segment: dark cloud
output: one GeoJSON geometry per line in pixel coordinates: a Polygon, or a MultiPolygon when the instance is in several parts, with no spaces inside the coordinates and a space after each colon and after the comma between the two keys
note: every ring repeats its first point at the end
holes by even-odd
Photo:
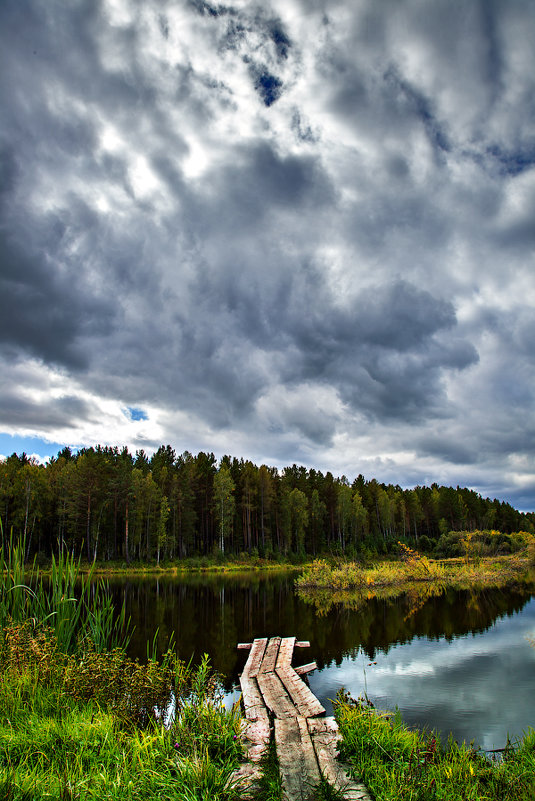
{"type": "Polygon", "coordinates": [[[292,45],[291,41],[286,33],[280,19],[273,19],[268,24],[269,32],[272,40],[275,45],[278,57],[283,60],[287,59],[289,51],[292,45]]]}
{"type": "MultiPolygon", "coordinates": [[[[50,363],[61,364],[78,370],[87,367],[88,361],[85,344],[81,344],[80,338],[89,335],[96,330],[102,332],[110,328],[111,307],[108,301],[84,292],[84,276],[80,279],[63,274],[62,265],[54,261],[58,255],[55,249],[59,244],[58,240],[68,236],[68,231],[59,219],[47,229],[51,239],[42,244],[42,250],[26,248],[22,243],[13,242],[5,231],[0,231],[0,343],[9,350],[27,352],[37,356],[50,363]]],[[[83,225],[83,221],[78,219],[78,225],[83,225]]]]}
{"type": "Polygon", "coordinates": [[[468,443],[464,443],[457,441],[452,441],[450,436],[438,435],[435,436],[427,435],[418,440],[417,444],[419,457],[424,457],[429,456],[438,458],[442,461],[446,461],[456,465],[469,465],[476,464],[481,454],[474,449],[474,442],[468,443]]]}
{"type": "MultiPolygon", "coordinates": [[[[373,431],[362,457],[385,471],[396,471],[396,454],[412,446],[430,472],[458,468],[473,486],[501,486],[528,498],[534,445],[530,425],[534,383],[533,275],[535,60],[532,44],[535,25],[523,4],[480,3],[460,8],[441,0],[423,15],[420,2],[298,2],[277,8],[175,0],[152,6],[133,2],[25,3],[6,0],[0,6],[0,334],[7,373],[27,385],[8,400],[9,426],[54,426],[60,404],[30,406],[26,400],[39,371],[62,368],[66,384],[74,376],[79,390],[115,401],[120,409],[150,409],[139,441],[158,442],[151,425],[178,414],[197,416],[199,447],[213,448],[209,435],[260,442],[261,453],[326,459],[337,472],[347,472],[363,430],[373,431]],[[20,359],[36,368],[23,377],[20,359]],[[347,442],[343,454],[331,444],[347,442]]],[[[80,410],[64,407],[66,421],[92,416],[81,400],[80,410]]],[[[416,484],[423,473],[410,466],[416,484]]]]}
{"type": "Polygon", "coordinates": [[[14,426],[24,428],[38,427],[39,429],[50,430],[59,427],[72,428],[84,419],[92,419],[93,411],[89,405],[77,396],[65,396],[57,398],[52,401],[41,402],[27,397],[14,390],[3,392],[0,398],[0,425],[8,427],[14,426]]]}

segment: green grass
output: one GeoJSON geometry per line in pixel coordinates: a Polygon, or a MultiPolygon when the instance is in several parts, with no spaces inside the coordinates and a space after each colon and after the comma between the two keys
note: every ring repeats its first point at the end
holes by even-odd
{"type": "Polygon", "coordinates": [[[485,801],[532,801],[535,797],[535,730],[530,730],[523,739],[506,751],[500,761],[492,762],[482,753],[451,741],[443,745],[434,733],[413,731],[403,724],[399,714],[379,713],[363,700],[355,701],[341,692],[337,698],[336,713],[343,739],[342,754],[369,789],[376,801],[485,801]]]}
{"type": "Polygon", "coordinates": [[[50,633],[32,629],[29,623],[2,630],[0,655],[0,799],[171,799],[233,801],[239,797],[231,778],[241,759],[240,718],[236,710],[226,710],[221,703],[220,686],[206,659],[193,671],[170,654],[160,662],[152,660],[145,666],[128,659],[121,651],[99,654],[91,650],[74,655],[60,654],[52,641],[50,633]],[[174,692],[177,713],[171,725],[164,725],[160,710],[167,706],[174,692]]]}
{"type": "Polygon", "coordinates": [[[81,571],[80,562],[64,549],[60,550],[57,558],[53,556],[46,578],[35,564],[27,566],[24,561],[25,545],[24,539],[15,541],[12,534],[6,548],[3,543],[0,549],[0,630],[9,624],[31,620],[47,626],[53,631],[58,647],[62,652],[71,653],[78,649],[84,638],[88,638],[97,651],[118,648],[125,648],[131,635],[129,623],[125,618],[125,604],[119,612],[115,613],[110,593],[102,580],[95,583],[91,569],[85,576],[81,571]]]}

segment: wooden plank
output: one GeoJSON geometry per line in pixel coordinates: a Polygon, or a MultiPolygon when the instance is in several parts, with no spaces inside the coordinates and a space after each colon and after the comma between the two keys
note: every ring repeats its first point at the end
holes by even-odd
{"type": "Polygon", "coordinates": [[[259,672],[264,673],[274,672],[281,639],[280,637],[274,637],[269,639],[260,668],[259,672]]]}
{"type": "Polygon", "coordinates": [[[286,691],[283,684],[275,672],[259,673],[257,677],[258,684],[265,704],[275,717],[280,718],[296,717],[298,712],[292,700],[286,691]]]}
{"type": "Polygon", "coordinates": [[[297,718],[291,719],[275,719],[275,739],[283,788],[283,796],[286,801],[307,801],[312,798],[313,788],[319,781],[319,770],[314,758],[315,771],[310,762],[310,749],[304,749],[301,734],[301,728],[297,718]],[[304,757],[307,750],[308,757],[304,757]]]}
{"type": "Polygon", "coordinates": [[[247,721],[244,727],[242,738],[243,744],[247,750],[249,759],[255,763],[261,761],[267,754],[271,733],[271,728],[267,716],[265,720],[261,719],[252,721],[247,721]]]}
{"type": "Polygon", "coordinates": [[[275,669],[291,666],[292,657],[296,638],[294,637],[281,638],[275,669]]]}
{"type": "Polygon", "coordinates": [[[310,642],[308,641],[296,641],[295,643],[295,647],[300,648],[305,648],[310,647],[310,642]]]}
{"type": "Polygon", "coordinates": [[[246,720],[251,721],[262,719],[268,720],[268,713],[261,693],[257,683],[256,679],[252,678],[245,674],[240,677],[240,684],[242,692],[242,698],[246,720]]]}
{"type": "Polygon", "coordinates": [[[242,691],[242,698],[245,712],[245,716],[248,721],[262,720],[269,722],[268,713],[255,677],[264,655],[267,642],[267,638],[261,638],[254,641],[242,675],[240,677],[240,684],[242,691]]]}
{"type": "Polygon", "coordinates": [[[302,750],[305,768],[308,777],[309,783],[313,786],[317,785],[320,780],[320,772],[313,744],[308,730],[306,718],[298,716],[297,721],[299,728],[302,750]]]}
{"type": "Polygon", "coordinates": [[[254,678],[257,674],[263,659],[265,652],[266,646],[268,642],[267,638],[254,639],[251,650],[244,669],[244,674],[254,678]]]}
{"type": "Polygon", "coordinates": [[[306,717],[311,717],[324,714],[326,710],[307,685],[303,681],[292,667],[281,668],[277,668],[276,672],[296,707],[299,715],[306,717]]]}
{"type": "Polygon", "coordinates": [[[252,643],[238,643],[237,645],[237,649],[248,650],[252,648],[252,643]]]}
{"type": "Polygon", "coordinates": [[[371,801],[371,798],[365,786],[352,780],[341,763],[337,760],[338,752],[338,743],[341,739],[335,719],[331,717],[325,718],[315,718],[306,720],[307,726],[310,733],[315,752],[321,772],[327,781],[343,794],[344,798],[348,801],[371,801]]]}
{"type": "Polygon", "coordinates": [[[268,716],[265,720],[246,721],[241,737],[243,744],[247,751],[248,761],[241,764],[239,768],[232,774],[232,785],[239,789],[241,801],[252,801],[257,795],[259,784],[263,774],[263,761],[267,756],[271,733],[268,716]]]}
{"type": "Polygon", "coordinates": [[[232,774],[230,785],[239,791],[241,801],[253,801],[257,797],[259,784],[263,774],[262,766],[251,762],[245,762],[232,774]]]}
{"type": "Polygon", "coordinates": [[[314,662],[308,663],[302,666],[296,667],[294,669],[296,673],[300,676],[308,673],[313,671],[317,669],[317,664],[314,660],[314,662]]]}

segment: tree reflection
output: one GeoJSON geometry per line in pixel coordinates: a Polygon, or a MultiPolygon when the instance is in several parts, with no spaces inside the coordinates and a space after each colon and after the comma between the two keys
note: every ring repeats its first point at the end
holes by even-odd
{"type": "Polygon", "coordinates": [[[130,646],[131,655],[145,660],[148,642],[154,641],[159,653],[165,650],[170,637],[174,635],[176,651],[183,660],[198,664],[204,653],[209,654],[213,666],[223,677],[226,689],[231,690],[243,668],[247,652],[236,650],[237,643],[263,636],[292,636],[312,642],[302,661],[315,659],[320,668],[333,662],[339,664],[345,656],[355,656],[361,647],[371,662],[378,651],[388,652],[394,644],[409,642],[416,636],[436,639],[486,631],[499,617],[519,612],[535,592],[535,584],[518,584],[504,588],[453,590],[437,584],[411,585],[400,595],[392,588],[355,593],[297,594],[294,590],[294,577],[287,572],[265,575],[257,572],[237,575],[193,575],[182,577],[116,579],[110,582],[116,604],[122,604],[123,598],[135,629],[130,646]]]}

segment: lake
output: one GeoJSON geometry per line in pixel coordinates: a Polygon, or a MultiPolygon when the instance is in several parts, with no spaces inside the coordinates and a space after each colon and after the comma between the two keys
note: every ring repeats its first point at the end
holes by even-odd
{"type": "Polygon", "coordinates": [[[147,641],[152,641],[156,632],[160,651],[174,633],[177,652],[183,660],[197,662],[207,652],[215,669],[222,675],[228,703],[239,697],[238,679],[248,653],[236,650],[236,643],[278,634],[310,641],[311,647],[297,652],[295,664],[316,660],[319,669],[309,676],[310,687],[330,712],[331,701],[342,686],[355,697],[365,694],[379,709],[399,708],[406,723],[431,728],[486,749],[500,748],[535,723],[535,648],[529,639],[535,640],[535,584],[479,592],[416,588],[397,598],[355,597],[346,604],[330,602],[328,595],[304,599],[294,593],[294,573],[249,573],[153,578],[119,578],[109,582],[117,603],[124,599],[135,630],[130,647],[131,655],[146,659],[147,641]]]}

